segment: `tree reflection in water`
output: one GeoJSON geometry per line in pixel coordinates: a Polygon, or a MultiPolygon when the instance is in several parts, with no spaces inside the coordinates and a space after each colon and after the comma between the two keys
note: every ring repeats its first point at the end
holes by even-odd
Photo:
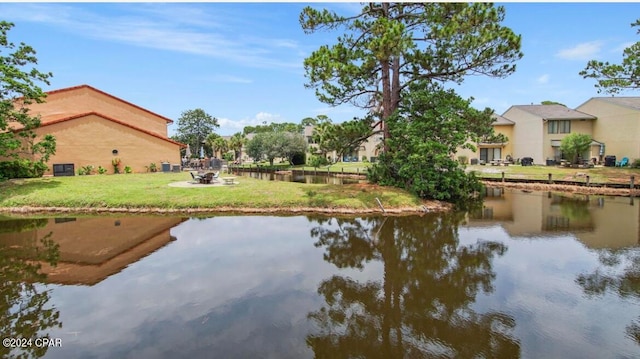
{"type": "MultiPolygon", "coordinates": [[[[46,275],[40,272],[41,262],[46,262],[52,265],[57,263],[59,256],[59,249],[57,244],[51,240],[52,233],[50,233],[39,239],[35,235],[17,236],[17,240],[4,242],[0,241],[0,325],[2,338],[20,338],[31,339],[47,337],[46,330],[55,326],[62,327],[59,318],[59,313],[55,308],[47,306],[50,296],[49,290],[43,290],[41,285],[46,279],[46,275]]],[[[34,345],[21,349],[6,348],[3,344],[0,348],[0,357],[5,358],[43,357],[47,351],[48,347],[38,347],[34,345]]],[[[8,232],[24,232],[46,225],[48,219],[37,219],[33,220],[13,220],[0,222],[1,226],[8,232]]]]}
{"type": "MultiPolygon", "coordinates": [[[[586,294],[592,296],[602,296],[609,290],[622,298],[628,298],[636,301],[640,300],[640,252],[639,248],[627,248],[625,249],[609,249],[599,250],[599,260],[602,266],[598,268],[592,273],[581,274],[576,278],[576,282],[581,286],[586,294]],[[622,267],[621,271],[615,270],[622,267]]],[[[640,345],[640,318],[637,318],[626,327],[627,336],[640,345]]]]}
{"type": "Polygon", "coordinates": [[[463,218],[462,213],[420,217],[383,217],[360,219],[333,219],[319,220],[320,225],[312,230],[311,235],[319,240],[314,245],[326,248],[324,259],[340,268],[364,268],[369,261],[382,261],[384,266],[384,278],[380,281],[359,282],[349,278],[336,275],[322,282],[317,291],[325,298],[326,306],[308,315],[319,327],[318,333],[309,335],[306,340],[317,358],[350,358],[354,357],[377,358],[476,357],[496,357],[515,358],[520,356],[520,343],[510,335],[515,326],[515,319],[503,313],[495,312],[480,314],[470,308],[480,290],[486,293],[491,292],[495,274],[492,269],[492,259],[497,255],[503,255],[507,249],[506,245],[495,242],[478,242],[472,245],[459,245],[458,225],[463,218]],[[337,229],[322,225],[337,220],[337,229]]]}

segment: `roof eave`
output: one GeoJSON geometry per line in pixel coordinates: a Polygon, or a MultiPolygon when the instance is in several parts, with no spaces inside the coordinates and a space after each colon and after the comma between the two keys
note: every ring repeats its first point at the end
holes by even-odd
{"type": "Polygon", "coordinates": [[[164,137],[158,134],[127,123],[108,116],[97,112],[87,112],[50,121],[41,125],[39,128],[45,127],[59,123],[93,115],[100,117],[109,121],[111,121],[130,128],[157,138],[171,143],[179,146],[184,149],[187,145],[173,140],[167,137],[164,137]]]}
{"type": "Polygon", "coordinates": [[[71,91],[79,89],[86,88],[106,96],[128,105],[148,113],[152,115],[160,118],[164,120],[169,124],[173,123],[174,121],[168,118],[158,114],[154,112],[139,106],[127,101],[105,92],[86,84],[82,84],[77,86],[69,87],[45,92],[47,95],[71,91]]]}

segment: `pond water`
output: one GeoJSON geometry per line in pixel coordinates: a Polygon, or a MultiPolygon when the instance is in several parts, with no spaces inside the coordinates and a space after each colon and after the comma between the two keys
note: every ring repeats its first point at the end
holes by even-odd
{"type": "Polygon", "coordinates": [[[369,182],[365,179],[350,177],[338,177],[325,175],[301,174],[275,173],[249,172],[240,172],[236,174],[241,176],[273,181],[279,181],[294,182],[312,184],[344,184],[367,183],[369,182]]]}
{"type": "MultiPolygon", "coordinates": [[[[400,217],[224,216],[193,218],[124,216],[10,219],[0,220],[0,309],[3,337],[60,339],[61,347],[23,349],[33,357],[62,358],[404,358],[636,358],[640,356],[640,203],[626,198],[568,197],[544,193],[507,192],[490,190],[482,208],[469,212],[400,217]]],[[[21,352],[0,347],[2,357],[21,352]]]]}

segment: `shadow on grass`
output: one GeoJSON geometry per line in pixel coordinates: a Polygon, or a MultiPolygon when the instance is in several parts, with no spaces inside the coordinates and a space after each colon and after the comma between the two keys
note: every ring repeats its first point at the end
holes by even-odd
{"type": "Polygon", "coordinates": [[[51,179],[12,179],[6,181],[0,182],[0,202],[5,201],[15,196],[27,195],[35,191],[45,189],[51,189],[59,187],[61,184],[59,180],[51,179]]]}

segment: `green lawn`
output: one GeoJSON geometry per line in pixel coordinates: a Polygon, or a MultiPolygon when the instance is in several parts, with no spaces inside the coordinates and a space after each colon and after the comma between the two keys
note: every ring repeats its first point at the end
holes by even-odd
{"type": "MultiPolygon", "coordinates": [[[[548,174],[551,173],[554,180],[585,180],[583,174],[589,175],[591,183],[604,183],[609,182],[620,183],[624,183],[628,182],[631,175],[635,175],[637,179],[636,182],[640,182],[640,169],[611,167],[579,168],[567,168],[555,166],[530,166],[512,165],[508,166],[475,165],[466,167],[467,171],[474,171],[479,178],[501,178],[503,171],[506,178],[525,179],[537,179],[544,180],[548,179],[548,174]]],[[[298,170],[325,172],[340,173],[340,172],[366,174],[367,170],[372,164],[360,162],[339,162],[329,166],[323,166],[316,168],[308,166],[289,166],[285,164],[276,165],[283,170],[293,169],[298,170]]],[[[256,168],[256,164],[250,167],[256,168]]]]}
{"type": "MultiPolygon", "coordinates": [[[[386,209],[417,207],[423,203],[417,198],[400,189],[359,184],[349,185],[311,184],[262,180],[245,177],[238,178],[239,184],[231,186],[219,186],[192,188],[169,187],[170,183],[191,180],[187,172],[176,173],[157,173],[60,177],[51,177],[0,182],[0,209],[14,207],[113,208],[142,209],[209,210],[241,211],[254,209],[263,210],[268,209],[284,211],[296,209],[326,209],[375,210],[379,208],[375,198],[379,198],[386,209]]],[[[475,171],[482,178],[500,178],[504,170],[506,178],[547,179],[550,172],[556,180],[569,180],[584,179],[583,174],[588,174],[592,183],[603,182],[627,183],[633,174],[640,182],[640,169],[601,167],[587,169],[513,165],[509,166],[469,166],[466,170],[475,171]]],[[[334,172],[354,172],[355,167],[362,172],[367,164],[359,163],[338,163],[327,168],[334,172]]],[[[327,171],[326,167],[318,170],[327,171]]]]}
{"type": "Polygon", "coordinates": [[[393,188],[364,185],[333,185],[270,181],[241,177],[236,185],[189,188],[179,188],[167,186],[173,182],[186,181],[191,179],[187,172],[179,173],[159,173],[57,177],[7,181],[0,183],[0,207],[20,207],[24,206],[39,207],[91,208],[170,209],[209,209],[213,211],[217,209],[264,209],[285,210],[295,208],[374,209],[379,208],[375,198],[379,198],[385,208],[417,207],[421,204],[420,200],[404,191],[393,188]]]}
{"type": "Polygon", "coordinates": [[[473,166],[467,166],[467,171],[474,171],[478,177],[485,178],[501,178],[503,171],[505,174],[505,178],[528,179],[548,179],[548,174],[551,173],[553,179],[560,180],[575,180],[579,179],[584,180],[584,175],[589,175],[591,183],[626,183],[632,175],[636,176],[636,183],[639,181],[640,169],[609,167],[579,168],[569,168],[554,166],[527,166],[513,165],[505,166],[475,165],[473,166]]]}

